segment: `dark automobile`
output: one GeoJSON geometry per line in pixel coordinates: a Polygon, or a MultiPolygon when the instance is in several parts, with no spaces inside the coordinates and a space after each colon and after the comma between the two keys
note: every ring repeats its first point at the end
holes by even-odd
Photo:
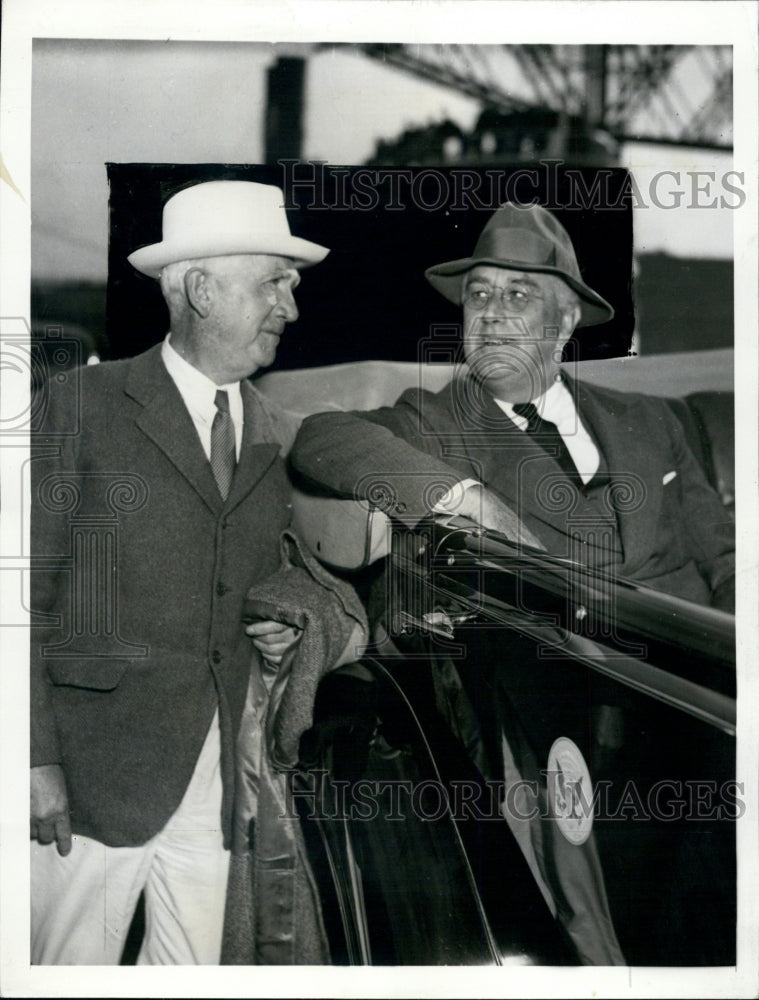
{"type": "Polygon", "coordinates": [[[303,816],[319,822],[339,890],[346,960],[401,964],[521,961],[545,965],[604,959],[604,944],[576,942],[567,936],[536,888],[508,818],[510,785],[503,771],[501,740],[506,738],[520,773],[553,833],[540,842],[558,871],[554,885],[569,911],[598,906],[593,897],[604,893],[625,962],[634,965],[732,965],[735,960],[735,821],[742,811],[734,775],[735,689],[733,617],[618,580],[604,579],[569,562],[517,548],[504,539],[460,523],[432,523],[417,532],[396,534],[390,559],[386,629],[374,652],[362,661],[375,687],[378,727],[360,764],[363,732],[338,734],[322,774],[323,814],[303,816]],[[592,833],[600,868],[583,856],[592,833]],[[601,878],[602,887],[581,884],[601,878]]]}

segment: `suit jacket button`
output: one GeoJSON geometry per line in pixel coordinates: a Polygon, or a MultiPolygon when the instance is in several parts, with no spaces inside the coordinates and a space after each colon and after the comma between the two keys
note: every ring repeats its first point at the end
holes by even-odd
{"type": "Polygon", "coordinates": [[[223,596],[227,593],[230,588],[225,585],[221,582],[218,582],[216,589],[218,596],[223,596]]]}
{"type": "Polygon", "coordinates": [[[222,656],[219,650],[214,650],[211,657],[212,662],[217,665],[221,662],[222,656]]]}

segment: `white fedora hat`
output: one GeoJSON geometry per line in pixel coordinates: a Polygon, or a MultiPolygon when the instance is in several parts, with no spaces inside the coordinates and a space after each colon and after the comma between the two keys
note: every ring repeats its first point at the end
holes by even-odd
{"type": "Polygon", "coordinates": [[[187,188],[172,196],[164,205],[162,221],[163,241],[134,250],[127,259],[139,271],[156,279],[166,265],[179,261],[208,257],[244,254],[266,254],[294,258],[297,267],[306,267],[322,261],[329,252],[327,248],[291,235],[284,206],[284,195],[279,187],[246,181],[221,180],[202,183],[187,188]]]}

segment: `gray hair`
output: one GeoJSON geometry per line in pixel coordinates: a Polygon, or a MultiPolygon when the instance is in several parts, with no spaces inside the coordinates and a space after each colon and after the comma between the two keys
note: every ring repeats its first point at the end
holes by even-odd
{"type": "Polygon", "coordinates": [[[183,308],[185,299],[184,282],[185,275],[192,267],[201,265],[205,262],[201,260],[183,260],[168,264],[161,270],[159,280],[162,293],[170,310],[183,308]]]}

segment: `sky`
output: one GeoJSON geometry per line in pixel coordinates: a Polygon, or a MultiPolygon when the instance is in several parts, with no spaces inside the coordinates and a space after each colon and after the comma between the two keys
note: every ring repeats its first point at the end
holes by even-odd
{"type": "MultiPolygon", "coordinates": [[[[303,47],[247,43],[50,40],[35,41],[32,62],[32,275],[37,279],[103,281],[107,275],[108,199],[105,162],[212,162],[253,163],[261,161],[266,69],[278,55],[301,52],[303,47]]],[[[422,127],[447,116],[468,130],[481,110],[477,102],[441,85],[418,79],[349,50],[324,49],[312,55],[307,66],[303,158],[324,159],[333,164],[359,164],[371,154],[378,138],[392,139],[407,127],[422,127]]],[[[675,255],[729,258],[732,254],[731,210],[719,208],[722,176],[732,166],[729,154],[651,146],[627,146],[623,151],[623,165],[631,168],[647,204],[635,213],[635,245],[639,252],[665,251],[675,255]],[[692,211],[690,170],[714,171],[715,180],[704,179],[700,202],[718,206],[692,211]],[[680,177],[656,177],[666,170],[680,171],[680,177]],[[683,190],[678,208],[675,190],[683,190]]]]}

